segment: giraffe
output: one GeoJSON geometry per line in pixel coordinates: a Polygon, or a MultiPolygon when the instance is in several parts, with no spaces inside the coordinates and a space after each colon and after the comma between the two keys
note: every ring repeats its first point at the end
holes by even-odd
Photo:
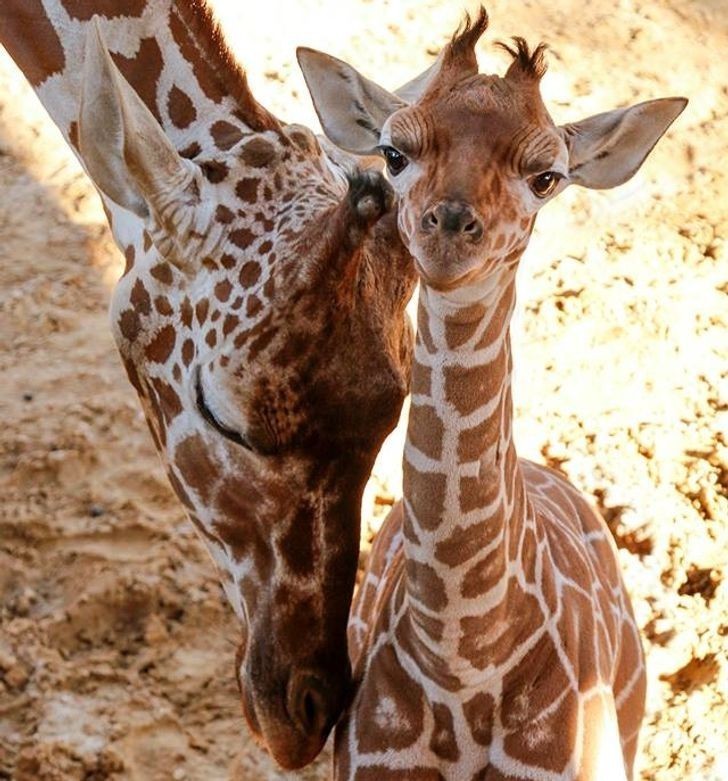
{"type": "Polygon", "coordinates": [[[0,5],[0,38],[98,188],[115,239],[127,263],[111,299],[110,316],[116,344],[173,487],[213,558],[225,593],[239,620],[241,638],[235,666],[243,712],[252,731],[282,766],[295,769],[314,759],[342,708],[351,678],[345,635],[357,564],[361,494],[380,444],[396,423],[409,382],[413,338],[403,309],[416,282],[411,259],[398,237],[391,189],[379,172],[344,170],[325,155],[310,129],[280,121],[255,100],[207,5],[200,0],[4,0],[0,5]]]}
{"type": "Polygon", "coordinates": [[[356,153],[382,152],[399,202],[399,231],[414,257],[420,281],[411,404],[403,462],[404,500],[387,519],[372,551],[368,571],[353,608],[349,631],[357,693],[336,729],[334,778],[361,781],[504,781],[508,779],[631,779],[645,695],[645,668],[639,633],[607,526],[575,488],[559,473],[517,457],[512,431],[510,320],[514,309],[516,268],[529,240],[537,210],[571,183],[603,189],[628,181],[687,102],[680,98],[654,100],[557,128],[541,100],[539,82],[545,70],[543,43],[531,51],[523,38],[504,46],[513,59],[504,77],[479,74],[474,47],[488,25],[483,7],[474,22],[469,18],[418,84],[423,94],[411,102],[385,91],[340,60],[309,49],[299,49],[299,60],[324,130],[332,141],[356,153]]]}

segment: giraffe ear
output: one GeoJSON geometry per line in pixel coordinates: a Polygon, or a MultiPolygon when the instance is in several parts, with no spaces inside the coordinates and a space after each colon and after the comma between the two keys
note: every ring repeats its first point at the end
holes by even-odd
{"type": "Polygon", "coordinates": [[[331,141],[345,150],[359,154],[373,154],[379,142],[381,130],[387,118],[398,109],[406,105],[405,101],[362,76],[348,64],[331,56],[312,49],[298,47],[297,57],[324,132],[331,141]]]}
{"type": "Polygon", "coordinates": [[[623,184],[635,174],[657,142],[687,105],[687,98],[665,98],[641,103],[631,107],[595,115],[579,122],[563,126],[560,130],[569,152],[569,178],[573,182],[592,189],[607,189],[623,184]]]}
{"type": "Polygon", "coordinates": [[[435,61],[419,75],[396,90],[394,94],[408,104],[416,103],[424,94],[437,77],[441,69],[444,56],[444,49],[439,54],[435,61]]]}
{"type": "Polygon", "coordinates": [[[135,91],[122,76],[112,59],[102,37],[97,17],[93,18],[87,33],[79,123],[79,146],[80,154],[89,174],[99,189],[112,200],[142,218],[147,218],[167,192],[176,192],[193,176],[157,121],[135,91]]]}

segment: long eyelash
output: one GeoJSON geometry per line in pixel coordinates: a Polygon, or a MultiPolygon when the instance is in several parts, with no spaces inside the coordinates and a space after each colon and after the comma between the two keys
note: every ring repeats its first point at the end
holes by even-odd
{"type": "Polygon", "coordinates": [[[247,449],[252,451],[250,444],[243,438],[241,434],[222,425],[207,406],[203,394],[199,368],[198,367],[196,378],[196,401],[198,410],[202,416],[216,431],[231,441],[247,449]]]}

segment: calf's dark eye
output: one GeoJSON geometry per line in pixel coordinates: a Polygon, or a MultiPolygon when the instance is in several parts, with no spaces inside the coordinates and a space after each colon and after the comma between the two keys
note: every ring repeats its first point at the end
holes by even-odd
{"type": "Polygon", "coordinates": [[[384,145],[379,148],[385,159],[389,171],[394,177],[407,167],[409,161],[405,156],[393,147],[384,145]]]}
{"type": "Polygon", "coordinates": [[[537,197],[544,198],[551,194],[563,177],[562,175],[554,171],[547,171],[532,177],[529,182],[531,189],[537,197]]]}

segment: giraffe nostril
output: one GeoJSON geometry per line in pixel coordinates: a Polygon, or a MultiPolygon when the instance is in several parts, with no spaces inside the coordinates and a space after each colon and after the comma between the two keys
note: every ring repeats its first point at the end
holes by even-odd
{"type": "Polygon", "coordinates": [[[482,224],[479,220],[474,218],[466,223],[462,228],[462,232],[468,236],[473,240],[478,240],[482,236],[483,232],[482,224]]]}
{"type": "Polygon", "coordinates": [[[465,202],[445,200],[438,203],[432,208],[427,210],[422,216],[421,225],[424,233],[432,233],[437,232],[450,239],[459,237],[471,242],[476,242],[480,240],[483,234],[483,224],[479,216],[473,208],[465,202]]]}
{"type": "Polygon", "coordinates": [[[428,232],[437,228],[439,224],[438,219],[434,210],[428,210],[423,216],[421,222],[422,229],[428,232]]]}
{"type": "Polygon", "coordinates": [[[325,733],[330,725],[334,709],[332,697],[325,684],[318,676],[311,674],[295,674],[289,683],[288,698],[288,710],[293,722],[304,735],[315,736],[325,733]]]}

